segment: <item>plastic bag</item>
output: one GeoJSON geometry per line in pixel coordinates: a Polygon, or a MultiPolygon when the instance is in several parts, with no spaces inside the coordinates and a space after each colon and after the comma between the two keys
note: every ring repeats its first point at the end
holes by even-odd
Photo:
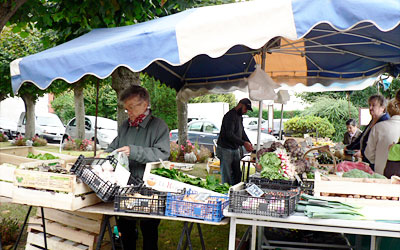
{"type": "Polygon", "coordinates": [[[114,176],[118,185],[124,187],[125,185],[126,187],[129,180],[130,175],[129,166],[129,161],[128,157],[125,153],[121,152],[117,152],[115,149],[110,155],[110,156],[115,158],[118,162],[116,167],[114,176]]]}

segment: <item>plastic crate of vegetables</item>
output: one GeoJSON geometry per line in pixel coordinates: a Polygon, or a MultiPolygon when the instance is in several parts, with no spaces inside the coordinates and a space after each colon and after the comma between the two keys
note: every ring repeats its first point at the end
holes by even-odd
{"type": "Polygon", "coordinates": [[[271,180],[267,178],[262,177],[258,174],[257,173],[249,177],[249,183],[251,183],[255,184],[261,188],[271,189],[280,190],[287,190],[298,189],[300,186],[297,180],[287,180],[279,179],[271,180]]]}
{"type": "Polygon", "coordinates": [[[184,194],[179,194],[167,193],[167,205],[165,213],[166,216],[178,217],[185,217],[198,219],[208,221],[218,222],[222,220],[223,216],[223,209],[229,204],[229,200],[228,196],[213,196],[209,194],[203,193],[197,193],[188,191],[184,194]]]}
{"type": "Polygon", "coordinates": [[[136,213],[146,214],[165,215],[167,193],[163,192],[157,191],[153,189],[140,186],[128,186],[120,189],[115,196],[114,203],[114,211],[136,213]]]}
{"type": "MultiPolygon", "coordinates": [[[[119,185],[117,185],[115,178],[112,174],[118,163],[114,157],[100,158],[92,158],[94,157],[86,158],[82,155],[80,155],[70,171],[75,173],[86,184],[92,189],[101,200],[105,202],[112,202],[116,193],[119,189],[119,185]]],[[[129,179],[128,184],[132,184],[137,186],[143,183],[141,180],[130,176],[129,179]]]]}
{"type": "Polygon", "coordinates": [[[299,189],[287,191],[283,190],[274,190],[261,188],[262,193],[259,197],[253,196],[245,189],[245,185],[241,183],[231,188],[229,195],[230,202],[229,205],[229,212],[248,214],[267,216],[278,217],[286,217],[294,213],[297,202],[299,198],[300,191],[299,189]]]}

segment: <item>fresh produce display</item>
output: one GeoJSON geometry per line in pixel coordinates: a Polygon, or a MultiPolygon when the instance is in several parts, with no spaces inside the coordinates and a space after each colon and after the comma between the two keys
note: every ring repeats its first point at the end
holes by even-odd
{"type": "Polygon", "coordinates": [[[194,178],[180,172],[175,169],[158,168],[156,169],[151,170],[151,173],[154,174],[158,175],[188,184],[200,187],[213,191],[224,194],[228,193],[230,185],[226,183],[225,184],[221,184],[217,178],[216,180],[216,177],[212,175],[207,176],[206,180],[205,181],[200,178],[194,178]]]}
{"type": "Polygon", "coordinates": [[[65,174],[69,174],[69,171],[63,167],[58,163],[47,163],[49,164],[44,163],[43,164],[33,167],[29,167],[28,169],[30,170],[44,172],[56,173],[65,174]]]}
{"type": "Polygon", "coordinates": [[[352,169],[347,172],[343,173],[342,177],[353,178],[368,178],[383,179],[387,179],[386,177],[377,173],[370,174],[362,170],[356,169],[352,169]]]}
{"type": "Polygon", "coordinates": [[[48,160],[59,159],[59,157],[57,157],[49,153],[45,153],[44,155],[40,154],[38,154],[36,155],[30,152],[29,152],[27,156],[27,158],[29,158],[41,160],[48,160]]]}
{"type": "Polygon", "coordinates": [[[321,195],[324,196],[329,197],[327,196],[346,198],[364,199],[381,200],[389,200],[398,201],[399,199],[399,197],[383,196],[366,195],[354,194],[339,194],[322,192],[321,195]]]}
{"type": "MultiPolygon", "coordinates": [[[[105,161],[102,165],[95,165],[91,166],[91,170],[99,177],[106,182],[108,181],[113,184],[117,183],[117,180],[115,176],[114,168],[109,161],[105,161]]],[[[89,169],[84,169],[85,172],[85,170],[89,171],[89,169]]]]}
{"type": "Polygon", "coordinates": [[[319,164],[334,164],[334,162],[332,158],[328,155],[329,154],[325,152],[321,152],[316,158],[319,164]]]}
{"type": "Polygon", "coordinates": [[[337,172],[347,172],[353,169],[357,169],[361,170],[370,174],[372,174],[374,173],[370,167],[366,164],[362,162],[358,162],[342,161],[344,162],[340,162],[337,166],[337,172]]]}
{"type": "Polygon", "coordinates": [[[295,174],[300,175],[306,172],[310,172],[310,163],[303,159],[304,151],[300,146],[295,139],[287,139],[282,146],[282,143],[276,142],[272,143],[270,147],[261,149],[257,152],[257,156],[259,160],[259,164],[262,166],[261,172],[261,176],[272,180],[277,179],[281,179],[285,180],[294,179],[295,174]]]}

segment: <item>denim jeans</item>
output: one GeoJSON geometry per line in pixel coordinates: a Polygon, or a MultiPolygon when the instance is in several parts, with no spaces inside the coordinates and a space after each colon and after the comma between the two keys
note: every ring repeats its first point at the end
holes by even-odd
{"type": "Polygon", "coordinates": [[[241,181],[241,175],[242,175],[240,167],[240,160],[239,149],[234,149],[236,150],[224,148],[217,146],[216,152],[217,156],[220,160],[221,174],[222,183],[227,183],[231,185],[235,185],[241,181]]]}

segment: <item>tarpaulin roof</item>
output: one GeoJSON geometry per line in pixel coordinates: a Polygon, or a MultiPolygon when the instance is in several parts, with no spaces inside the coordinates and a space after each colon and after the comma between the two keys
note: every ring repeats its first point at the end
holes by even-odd
{"type": "Polygon", "coordinates": [[[338,1],[324,0],[292,0],[264,1],[260,0],[190,9],[180,13],[129,26],[110,28],[96,29],[80,37],[45,51],[16,60],[11,63],[11,70],[13,91],[17,92],[23,82],[32,82],[42,89],[46,88],[56,79],[62,79],[70,83],[74,82],[86,75],[94,75],[99,78],[107,78],[118,66],[124,66],[135,72],[144,71],[177,90],[186,87],[237,82],[249,76],[254,70],[258,55],[264,47],[267,54],[266,70],[275,81],[290,86],[299,83],[313,87],[343,89],[352,85],[366,84],[364,80],[386,71],[396,74],[400,71],[400,0],[342,0],[338,1]]]}

